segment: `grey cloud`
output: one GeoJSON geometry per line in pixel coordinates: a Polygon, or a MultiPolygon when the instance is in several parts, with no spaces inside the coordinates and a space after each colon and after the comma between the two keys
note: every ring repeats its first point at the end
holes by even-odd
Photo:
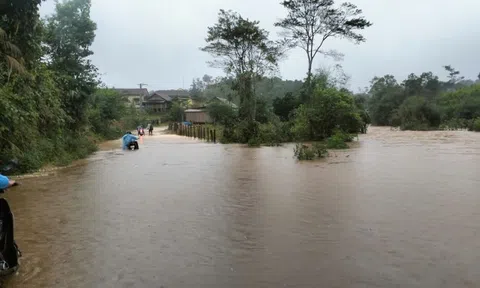
{"type": "MultiPolygon", "coordinates": [[[[92,0],[92,18],[98,24],[97,37],[92,48],[95,54],[91,59],[103,74],[102,78],[109,86],[124,87],[134,87],[141,82],[148,83],[150,89],[188,88],[192,79],[206,73],[215,76],[223,75],[222,71],[208,67],[209,56],[197,49],[203,45],[207,27],[216,23],[218,9],[231,9],[250,19],[259,20],[262,27],[270,31],[272,37],[276,37],[276,31],[272,24],[286,13],[276,0],[207,0],[203,1],[189,0],[92,0]]],[[[343,40],[328,41],[325,48],[338,50],[346,55],[342,64],[346,73],[351,76],[350,89],[366,86],[373,76],[392,74],[399,78],[405,78],[410,72],[419,73],[430,70],[442,77],[446,75],[441,66],[449,63],[468,78],[476,78],[480,70],[479,41],[480,25],[476,12],[480,10],[480,1],[474,0],[445,1],[439,0],[411,0],[397,1],[375,0],[351,0],[363,10],[365,15],[374,25],[365,31],[367,42],[357,46],[343,40]]],[[[301,50],[294,50],[280,66],[281,77],[289,79],[302,79],[305,75],[307,62],[301,50]]],[[[42,15],[53,13],[54,1],[49,0],[40,7],[42,15]]],[[[318,57],[316,67],[332,65],[331,60],[318,57]]]]}

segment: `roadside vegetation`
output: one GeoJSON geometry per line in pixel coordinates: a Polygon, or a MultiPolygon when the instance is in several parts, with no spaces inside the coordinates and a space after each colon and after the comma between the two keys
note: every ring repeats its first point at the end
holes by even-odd
{"type": "Polygon", "coordinates": [[[127,130],[133,128],[148,116],[126,105],[124,100],[112,91],[104,88],[94,65],[90,61],[88,57],[94,53],[89,49],[95,38],[96,25],[90,18],[90,0],[70,0],[57,3],[55,13],[44,19],[39,18],[39,10],[40,0],[8,0],[0,6],[0,87],[0,148],[2,160],[18,159],[20,172],[27,172],[37,169],[46,164],[65,165],[76,159],[85,157],[95,150],[97,141],[117,138],[127,130]]]}

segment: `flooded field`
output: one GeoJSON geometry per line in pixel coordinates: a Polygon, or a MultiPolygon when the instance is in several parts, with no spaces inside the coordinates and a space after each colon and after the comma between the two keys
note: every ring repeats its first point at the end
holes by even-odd
{"type": "Polygon", "coordinates": [[[144,136],[137,151],[121,151],[119,141],[102,144],[102,150],[77,166],[51,172],[49,176],[25,178],[22,186],[9,190],[6,195],[16,216],[16,239],[23,253],[20,271],[4,283],[8,287],[360,287],[480,287],[480,271],[480,133],[460,132],[402,132],[373,126],[352,150],[332,152],[328,159],[314,162],[297,162],[293,157],[293,146],[253,148],[206,143],[173,135],[144,136]]]}

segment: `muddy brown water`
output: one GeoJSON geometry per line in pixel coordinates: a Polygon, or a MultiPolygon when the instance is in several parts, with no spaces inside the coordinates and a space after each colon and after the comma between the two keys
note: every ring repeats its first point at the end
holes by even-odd
{"type": "Polygon", "coordinates": [[[119,142],[113,142],[79,166],[53,172],[50,176],[25,179],[23,185],[6,193],[16,217],[16,239],[23,253],[20,271],[5,282],[7,287],[460,287],[480,287],[480,134],[465,132],[401,132],[373,126],[353,149],[334,152],[330,158],[322,161],[298,163],[293,158],[292,146],[253,149],[234,145],[209,144],[177,136],[163,135],[145,136],[140,151],[126,152],[117,149],[119,142]]]}

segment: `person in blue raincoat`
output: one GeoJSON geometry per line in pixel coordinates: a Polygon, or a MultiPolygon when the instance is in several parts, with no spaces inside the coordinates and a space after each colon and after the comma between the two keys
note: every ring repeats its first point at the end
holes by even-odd
{"type": "Polygon", "coordinates": [[[15,181],[14,180],[10,180],[9,178],[5,176],[0,174],[0,190],[3,190],[15,185],[15,181]]]}
{"type": "Polygon", "coordinates": [[[138,142],[137,143],[138,137],[135,136],[130,133],[132,132],[126,132],[126,133],[122,138],[122,149],[124,150],[128,149],[131,143],[134,145],[134,150],[135,150],[139,149],[138,142]]]}

